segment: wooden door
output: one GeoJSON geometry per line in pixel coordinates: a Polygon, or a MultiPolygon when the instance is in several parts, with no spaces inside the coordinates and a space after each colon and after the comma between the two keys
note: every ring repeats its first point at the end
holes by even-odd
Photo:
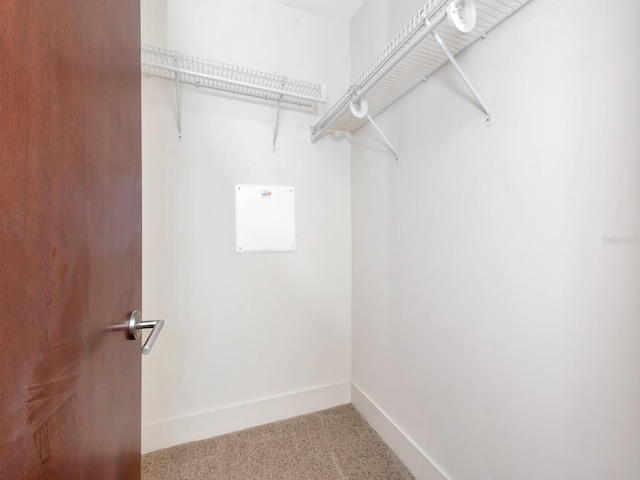
{"type": "Polygon", "coordinates": [[[32,479],[135,480],[140,478],[140,343],[128,340],[123,326],[130,312],[141,305],[141,202],[139,0],[2,0],[0,8],[0,479],[32,479]]]}

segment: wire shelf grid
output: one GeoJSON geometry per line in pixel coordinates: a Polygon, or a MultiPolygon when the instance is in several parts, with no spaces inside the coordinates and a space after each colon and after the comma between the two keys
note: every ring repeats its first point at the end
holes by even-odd
{"type": "MultiPolygon", "coordinates": [[[[428,35],[416,45],[411,45],[411,40],[418,37],[437,17],[441,19],[445,8],[456,0],[430,0],[392,40],[318,122],[312,129],[312,137],[315,141],[330,130],[353,133],[368,121],[367,117],[359,118],[351,114],[349,106],[359,93],[366,90],[366,97],[371,118],[381,113],[398,99],[417,85],[425,81],[428,77],[448,60],[432,34],[428,35]],[[392,69],[381,75],[386,65],[400,59],[392,69]]],[[[434,29],[446,44],[454,56],[482,37],[532,0],[475,0],[477,21],[473,32],[460,36],[445,20],[434,29]]]]}
{"type": "Polygon", "coordinates": [[[243,95],[304,107],[310,107],[325,101],[325,91],[322,85],[289,78],[234,65],[227,64],[160,48],[147,45],[141,45],[142,73],[148,76],[153,76],[181,82],[187,84],[243,95]]]}

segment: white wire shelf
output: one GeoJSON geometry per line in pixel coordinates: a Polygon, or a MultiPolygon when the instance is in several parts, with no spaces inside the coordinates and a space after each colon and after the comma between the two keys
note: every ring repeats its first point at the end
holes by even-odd
{"type": "MultiPolygon", "coordinates": [[[[417,85],[423,82],[435,71],[450,59],[447,54],[447,50],[454,56],[483,36],[526,4],[532,0],[475,0],[476,25],[473,31],[464,35],[459,34],[449,23],[444,21],[447,17],[447,10],[453,3],[455,7],[464,2],[459,0],[430,0],[397,35],[356,80],[352,83],[344,94],[312,128],[312,141],[316,141],[330,131],[353,133],[378,114],[382,112],[402,96],[417,85]],[[352,104],[357,104],[366,99],[369,110],[362,115],[352,114],[352,104]],[[447,45],[440,45],[439,39],[447,45]]],[[[482,106],[488,117],[488,111],[458,66],[454,63],[459,72],[482,106]]]]}
{"type": "Polygon", "coordinates": [[[141,45],[141,68],[143,74],[171,80],[175,82],[176,88],[177,118],[178,138],[182,137],[182,84],[188,84],[220,91],[231,94],[260,98],[277,105],[277,109],[273,134],[273,149],[275,153],[281,107],[284,104],[315,109],[317,104],[326,102],[326,89],[324,85],[299,80],[238,66],[223,63],[147,45],[141,45]]]}
{"type": "Polygon", "coordinates": [[[320,102],[325,102],[325,89],[323,85],[293,79],[234,65],[226,64],[152,46],[142,45],[141,52],[142,74],[159,77],[197,86],[220,90],[225,92],[243,95],[300,106],[312,106],[320,102]]]}

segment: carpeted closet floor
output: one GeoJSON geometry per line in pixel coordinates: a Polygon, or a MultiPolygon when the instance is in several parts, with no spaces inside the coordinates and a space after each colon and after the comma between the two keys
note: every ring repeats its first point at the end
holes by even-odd
{"type": "Polygon", "coordinates": [[[206,440],[173,447],[144,455],[142,461],[142,480],[253,480],[267,479],[292,480],[409,480],[414,478],[389,448],[350,404],[319,412],[206,440]]]}

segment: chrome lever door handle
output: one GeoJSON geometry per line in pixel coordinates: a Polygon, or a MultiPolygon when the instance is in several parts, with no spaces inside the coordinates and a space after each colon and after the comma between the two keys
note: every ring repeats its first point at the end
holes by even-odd
{"type": "Polygon", "coordinates": [[[149,354],[158,336],[164,325],[164,320],[146,321],[141,320],[142,315],[139,311],[135,310],[131,314],[127,323],[127,327],[129,339],[134,340],[138,339],[140,335],[140,331],[143,329],[152,329],[151,333],[145,342],[140,352],[145,355],[149,354]]]}

